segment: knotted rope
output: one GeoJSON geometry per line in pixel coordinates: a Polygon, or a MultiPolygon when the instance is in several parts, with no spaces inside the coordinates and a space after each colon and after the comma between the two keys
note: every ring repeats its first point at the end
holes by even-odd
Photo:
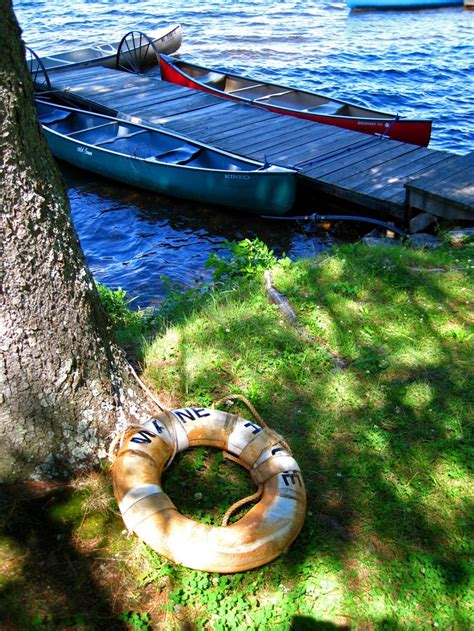
{"type": "MultiPolygon", "coordinates": [[[[236,511],[246,504],[259,500],[263,492],[263,484],[259,484],[255,493],[234,503],[226,512],[222,521],[222,526],[227,526],[230,518],[236,511]]],[[[263,427],[270,429],[263,419],[249,400],[244,396],[240,394],[231,394],[220,399],[211,406],[214,408],[220,404],[236,400],[240,400],[245,404],[259,424],[263,427]]],[[[249,471],[250,467],[238,457],[225,451],[223,453],[225,458],[235,462],[249,471]]],[[[275,433],[276,438],[290,454],[292,453],[290,448],[284,439],[275,433]]]]}

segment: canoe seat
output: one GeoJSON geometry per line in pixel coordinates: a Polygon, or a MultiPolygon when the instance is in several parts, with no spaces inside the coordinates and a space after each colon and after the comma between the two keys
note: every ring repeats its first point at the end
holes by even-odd
{"type": "Polygon", "coordinates": [[[207,85],[213,86],[218,84],[226,79],[226,75],[216,72],[211,71],[201,77],[197,77],[198,81],[207,85]]]}
{"type": "Polygon", "coordinates": [[[336,102],[330,101],[330,102],[322,104],[318,106],[304,110],[305,111],[318,114],[320,113],[325,115],[338,114],[340,110],[344,107],[344,104],[336,102]]]}
{"type": "Polygon", "coordinates": [[[53,124],[61,121],[67,119],[73,113],[69,111],[57,110],[53,110],[55,111],[43,115],[38,117],[38,119],[41,123],[48,124],[53,124]]]}
{"type": "Polygon", "coordinates": [[[111,138],[107,138],[103,140],[92,143],[96,146],[101,146],[116,143],[114,142],[126,140],[147,132],[147,130],[139,130],[130,133],[124,134],[118,134],[111,138]]]}
{"type": "Polygon", "coordinates": [[[154,161],[180,165],[188,163],[202,151],[202,147],[190,147],[182,146],[148,158],[154,161]]]}

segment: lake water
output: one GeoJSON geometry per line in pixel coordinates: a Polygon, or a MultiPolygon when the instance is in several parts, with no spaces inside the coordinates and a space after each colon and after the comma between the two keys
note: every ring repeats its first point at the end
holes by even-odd
{"type": "MultiPolygon", "coordinates": [[[[405,116],[434,119],[430,147],[463,153],[474,150],[474,13],[461,7],[415,11],[350,12],[342,0],[300,1],[189,0],[185,3],[171,0],[161,4],[152,1],[18,0],[13,4],[26,43],[39,54],[62,51],[98,42],[117,41],[130,30],[151,31],[166,24],[181,23],[184,32],[180,54],[199,63],[325,93],[382,110],[393,111],[405,116]]],[[[123,287],[143,305],[159,304],[166,290],[165,275],[186,289],[206,278],[205,260],[227,240],[258,237],[278,253],[287,252],[292,258],[311,255],[332,243],[331,237],[296,224],[277,224],[244,215],[142,193],[65,167],[73,219],[92,272],[97,279],[111,287],[123,287]]],[[[307,211],[325,213],[325,208],[312,208],[307,211]]]]}

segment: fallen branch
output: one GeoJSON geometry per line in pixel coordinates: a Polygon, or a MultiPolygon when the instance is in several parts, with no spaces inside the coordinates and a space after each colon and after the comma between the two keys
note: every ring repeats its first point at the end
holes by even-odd
{"type": "Polygon", "coordinates": [[[344,368],[348,365],[346,361],[328,348],[325,342],[314,337],[303,327],[298,322],[297,316],[286,297],[279,293],[277,289],[272,284],[272,279],[270,271],[266,270],[264,274],[266,290],[268,296],[271,301],[278,306],[280,310],[285,317],[304,339],[312,343],[317,343],[321,345],[331,357],[334,363],[337,368],[344,368]]]}
{"type": "Polygon", "coordinates": [[[281,294],[273,287],[272,282],[271,274],[269,270],[266,270],[264,274],[266,288],[267,294],[271,301],[278,306],[280,310],[293,326],[298,326],[296,314],[292,308],[287,298],[281,294]]]}

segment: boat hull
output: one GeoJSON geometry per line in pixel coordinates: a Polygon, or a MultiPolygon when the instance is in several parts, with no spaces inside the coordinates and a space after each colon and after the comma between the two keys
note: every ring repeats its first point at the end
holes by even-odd
{"type": "MultiPolygon", "coordinates": [[[[198,89],[217,96],[238,102],[244,102],[277,113],[373,135],[383,136],[399,141],[426,147],[430,141],[432,123],[428,120],[404,119],[392,114],[379,112],[375,115],[371,115],[370,109],[365,116],[348,116],[314,112],[260,102],[241,96],[230,94],[200,82],[176,66],[173,59],[165,55],[160,55],[160,66],[162,79],[189,88],[198,89]]],[[[302,99],[320,96],[303,90],[296,90],[302,99]]],[[[344,106],[355,107],[360,110],[364,109],[335,99],[330,101],[340,105],[341,110],[344,106]]],[[[232,78],[249,81],[249,79],[235,75],[226,75],[232,78]]],[[[284,86],[272,85],[276,88],[289,89],[284,86]]],[[[194,68],[203,68],[198,66],[194,68]]]]}
{"type": "MultiPolygon", "coordinates": [[[[116,57],[120,42],[106,44],[88,47],[67,52],[40,57],[43,67],[48,71],[61,69],[82,68],[94,66],[116,67],[116,57]]],[[[151,34],[150,38],[158,52],[168,54],[175,52],[180,46],[182,42],[182,29],[180,25],[172,25],[151,34]]],[[[158,64],[154,50],[147,44],[136,48],[146,53],[145,65],[149,67],[158,64]]],[[[30,71],[33,73],[39,70],[38,63],[32,59],[30,71]]],[[[130,61],[131,53],[124,52],[122,58],[123,63],[130,61]]]]}
{"type": "Polygon", "coordinates": [[[454,6],[460,6],[463,4],[463,0],[346,0],[347,6],[352,9],[389,9],[393,10],[404,9],[413,9],[434,8],[454,6]]]}
{"type": "Polygon", "coordinates": [[[139,173],[132,168],[133,159],[125,156],[116,155],[104,157],[104,153],[93,147],[85,148],[73,146],[63,139],[50,136],[46,130],[48,145],[55,156],[75,166],[102,176],[149,191],[198,202],[235,208],[235,209],[263,213],[285,214],[291,207],[294,200],[294,187],[288,182],[282,183],[280,174],[261,176],[253,174],[236,174],[224,172],[209,172],[199,169],[187,170],[185,175],[175,166],[161,165],[159,166],[144,162],[140,166],[139,173]]]}
{"type": "MultiPolygon", "coordinates": [[[[55,157],[81,169],[142,189],[202,203],[217,205],[259,214],[284,214],[292,208],[295,199],[296,179],[296,172],[291,170],[278,167],[269,167],[249,161],[248,165],[242,165],[240,158],[233,159],[228,169],[222,163],[222,168],[202,168],[162,162],[151,156],[147,158],[123,154],[77,140],[56,132],[43,123],[43,128],[49,147],[55,157]]],[[[161,133],[156,130],[145,129],[150,133],[161,133]]],[[[99,117],[108,120],[114,120],[107,117],[99,117]]],[[[147,139],[143,144],[146,150],[147,139]]],[[[121,120],[121,129],[125,125],[121,120]]],[[[120,137],[116,142],[121,143],[120,137]]]]}

